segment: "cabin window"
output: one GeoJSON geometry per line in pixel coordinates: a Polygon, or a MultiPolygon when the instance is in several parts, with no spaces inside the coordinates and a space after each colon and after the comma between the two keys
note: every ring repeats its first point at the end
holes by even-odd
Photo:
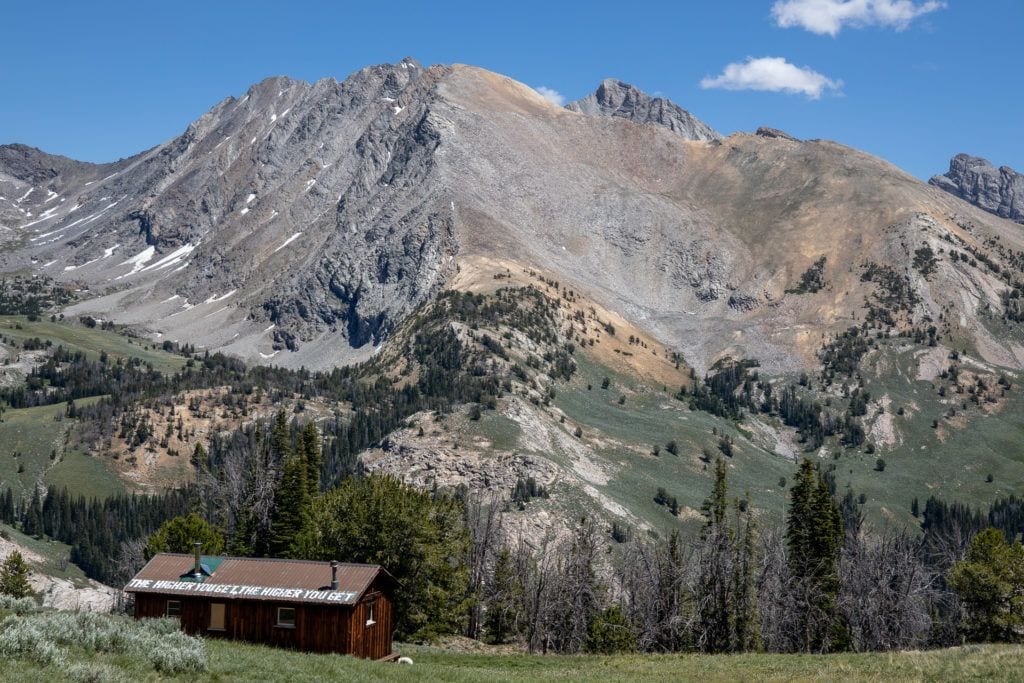
{"type": "Polygon", "coordinates": [[[376,622],[375,618],[376,614],[376,599],[367,603],[367,615],[366,626],[368,627],[374,625],[376,622]]]}
{"type": "Polygon", "coordinates": [[[210,603],[210,621],[209,630],[225,630],[225,603],[210,603]]]}
{"type": "Polygon", "coordinates": [[[277,626],[284,628],[294,628],[296,621],[296,612],[295,608],[289,607],[277,607],[277,626]]]}
{"type": "Polygon", "coordinates": [[[180,617],[181,611],[181,602],[178,600],[167,600],[166,603],[165,616],[170,617],[180,617]]]}

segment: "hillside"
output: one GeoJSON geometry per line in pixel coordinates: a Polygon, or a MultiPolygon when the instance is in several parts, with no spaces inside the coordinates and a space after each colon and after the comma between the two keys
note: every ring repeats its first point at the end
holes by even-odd
{"type": "MultiPolygon", "coordinates": [[[[22,523],[52,495],[110,496],[200,489],[207,511],[246,549],[269,527],[282,455],[268,456],[267,426],[278,417],[293,430],[313,422],[322,440],[324,490],[353,474],[382,471],[424,489],[463,490],[506,509],[506,536],[566,538],[581,517],[596,520],[615,550],[629,538],[663,538],[701,524],[717,458],[724,458],[734,493],[746,495],[760,524],[782,520],[799,460],[814,457],[833,489],[877,527],[920,528],[920,506],[933,497],[984,508],[1024,487],[1019,441],[1024,427],[1020,390],[1024,360],[1024,235],[1017,226],[867,154],[828,140],[801,140],[770,128],[723,137],[678,105],[610,79],[569,107],[555,106],[523,83],[466,65],[424,67],[408,60],[363,69],[341,82],[271,78],[219,103],[178,137],[113,165],[84,164],[15,144],[0,148],[0,353],[1,358],[0,491],[12,490],[22,523]]],[[[118,554],[144,531],[127,523],[109,535],[99,512],[90,537],[39,513],[31,528],[71,544],[92,576],[119,581],[118,554]]],[[[148,530],[185,506],[183,493],[152,496],[148,530]]]]}

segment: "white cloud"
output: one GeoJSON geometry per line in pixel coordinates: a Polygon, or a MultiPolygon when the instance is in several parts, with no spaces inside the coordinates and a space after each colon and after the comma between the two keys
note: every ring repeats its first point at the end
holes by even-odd
{"type": "Polygon", "coordinates": [[[563,106],[565,103],[565,97],[556,90],[545,86],[540,86],[535,89],[542,97],[557,106],[563,106]]]}
{"type": "Polygon", "coordinates": [[[846,24],[855,27],[874,25],[903,30],[916,18],[945,7],[945,2],[938,0],[928,0],[919,4],[911,0],[776,0],[772,8],[772,14],[778,26],[786,28],[797,26],[820,35],[836,36],[846,24]]]}
{"type": "Polygon", "coordinates": [[[781,92],[793,94],[802,93],[812,99],[819,99],[822,93],[827,90],[838,91],[842,85],[841,81],[833,80],[807,67],[798,67],[779,57],[768,57],[756,58],[748,57],[745,62],[728,64],[721,75],[714,77],[706,77],[699,82],[702,88],[720,88],[730,90],[751,90],[781,92]]]}

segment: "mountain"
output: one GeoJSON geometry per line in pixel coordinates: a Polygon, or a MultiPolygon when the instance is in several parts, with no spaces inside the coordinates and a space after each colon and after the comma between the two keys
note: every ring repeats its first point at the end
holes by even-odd
{"type": "Polygon", "coordinates": [[[949,169],[945,174],[933,176],[928,182],[997,216],[1024,223],[1024,175],[1007,166],[996,168],[988,160],[961,153],[951,159],[949,169]]]}
{"type": "Polygon", "coordinates": [[[689,140],[717,141],[722,137],[706,124],[671,101],[660,97],[652,97],[629,84],[615,79],[605,79],[599,86],[596,91],[586,97],[566,105],[567,109],[590,116],[605,117],[618,117],[641,124],[652,124],[664,127],[689,140]]]}
{"type": "Polygon", "coordinates": [[[529,87],[482,69],[461,65],[424,67],[409,58],[397,64],[365,67],[341,83],[328,78],[312,84],[280,77],[263,80],[240,98],[224,99],[177,138],[112,165],[81,164],[13,145],[0,152],[0,205],[4,206],[0,269],[45,272],[90,294],[67,312],[126,323],[155,338],[186,341],[253,360],[289,366],[326,367],[367,357],[409,314],[447,285],[469,257],[500,257],[555,274],[651,333],[702,371],[726,356],[755,358],[775,373],[816,368],[821,339],[869,316],[880,285],[863,274],[867,264],[890,270],[913,291],[895,321],[906,328],[936,320],[971,343],[987,361],[1018,367],[1024,351],[975,321],[987,306],[1002,311],[1003,278],[942,259],[926,278],[911,265],[917,248],[981,250],[999,265],[1024,243],[1007,225],[876,158],[827,140],[800,141],[776,134],[719,136],[680,108],[615,81],[604,81],[593,95],[565,108],[554,106],[529,87]],[[820,290],[793,295],[798,280],[824,257],[820,290]],[[997,237],[1002,254],[985,245],[997,237]]]}
{"type": "Polygon", "coordinates": [[[33,447],[1,467],[28,492],[45,482],[82,484],[77,468],[87,465],[132,490],[154,492],[200,476],[186,454],[243,443],[253,420],[280,409],[318,422],[330,481],[358,468],[394,474],[425,488],[460,485],[506,497],[517,491],[514,526],[535,540],[586,515],[657,533],[700,514],[714,458],[727,457],[734,491],[749,491],[758,510],[781,515],[795,459],[813,454],[875,521],[912,525],[911,499],[943,494],[976,506],[1024,487],[1017,449],[1024,426],[1020,371],[1024,366],[1024,238],[1019,227],[868,154],[829,140],[799,140],[772,127],[722,137],[676,105],[612,80],[570,107],[558,107],[522,83],[470,65],[429,66],[407,59],[312,84],[275,76],[221,102],[172,140],[113,164],[84,164],[13,144],[0,149],[0,313],[0,326],[1,380],[18,404],[0,425],[5,434],[33,425],[33,447]],[[296,371],[271,371],[204,354],[206,349],[296,371]],[[83,399],[79,419],[65,415],[67,396],[83,399]],[[53,454],[57,409],[66,453],[53,454]],[[299,370],[351,366],[318,376],[299,370]]]}

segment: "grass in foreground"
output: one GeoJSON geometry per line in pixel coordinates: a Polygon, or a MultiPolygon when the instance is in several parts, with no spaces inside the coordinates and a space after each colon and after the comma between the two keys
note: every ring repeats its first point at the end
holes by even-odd
{"type": "MultiPolygon", "coordinates": [[[[459,654],[423,646],[398,646],[398,650],[414,659],[415,665],[382,664],[333,655],[311,655],[246,644],[212,640],[206,642],[207,673],[200,674],[159,674],[140,656],[70,653],[72,658],[123,680],[282,681],[309,680],[382,681],[538,681],[555,680],[598,681],[677,680],[724,681],[1024,681],[1024,646],[984,645],[923,652],[819,655],[693,655],[551,656],[459,654]]],[[[61,673],[54,668],[23,660],[15,660],[5,663],[7,680],[61,680],[61,673]]]]}

